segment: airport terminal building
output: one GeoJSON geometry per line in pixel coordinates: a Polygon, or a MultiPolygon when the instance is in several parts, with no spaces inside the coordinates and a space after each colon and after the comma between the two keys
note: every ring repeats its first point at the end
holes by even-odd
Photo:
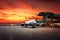
{"type": "MultiPolygon", "coordinates": [[[[51,15],[51,19],[50,17],[47,23],[47,24],[50,23],[52,27],[53,25],[53,27],[56,26],[60,26],[60,14],[56,14],[52,16],[51,15]]],[[[49,24],[49,26],[50,26],[50,25],[49,24]]]]}

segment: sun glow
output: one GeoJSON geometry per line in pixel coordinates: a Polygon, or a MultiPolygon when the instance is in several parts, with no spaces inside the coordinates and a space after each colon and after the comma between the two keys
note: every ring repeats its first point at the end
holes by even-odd
{"type": "MultiPolygon", "coordinates": [[[[29,20],[30,17],[31,19],[34,15],[35,18],[37,18],[35,13],[32,9],[32,12],[31,10],[27,11],[28,10],[21,10],[23,9],[19,10],[17,10],[13,9],[15,10],[10,10],[6,11],[8,10],[1,11],[1,12],[0,16],[1,14],[0,19],[5,20],[12,21],[13,22],[18,21],[16,22],[22,21],[29,20]]],[[[37,12],[36,11],[36,13],[37,13],[37,12]]]]}
{"type": "Polygon", "coordinates": [[[28,4],[22,2],[21,4],[23,5],[17,4],[19,5],[21,5],[15,8],[6,8],[5,6],[5,9],[0,10],[0,20],[4,20],[4,21],[0,21],[0,22],[4,22],[6,20],[6,22],[19,22],[27,20],[30,20],[30,17],[32,20],[34,15],[35,18],[39,18],[39,19],[43,17],[37,17],[37,13],[41,11],[40,10],[36,8],[31,8],[33,7],[28,4]]]}

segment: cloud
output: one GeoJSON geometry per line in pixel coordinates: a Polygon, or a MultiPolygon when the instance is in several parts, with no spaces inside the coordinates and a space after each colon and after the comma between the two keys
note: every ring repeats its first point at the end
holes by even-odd
{"type": "Polygon", "coordinates": [[[0,20],[8,20],[8,21],[12,21],[17,19],[17,21],[20,21],[20,20],[25,20],[25,17],[30,18],[31,17],[32,18],[32,16],[35,16],[35,17],[40,19],[39,17],[36,17],[37,14],[38,14],[39,12],[41,12],[41,11],[56,12],[56,13],[60,13],[60,6],[59,6],[60,4],[59,1],[54,1],[54,0],[53,1],[50,0],[50,1],[44,1],[44,0],[0,0],[0,20]],[[17,19],[18,18],[18,19],[17,19]]]}
{"type": "Polygon", "coordinates": [[[10,22],[14,22],[25,21],[26,16],[27,18],[27,19],[33,16],[35,16],[35,15],[39,10],[31,5],[25,2],[14,0],[0,0],[1,4],[0,2],[0,15],[1,13],[0,19],[7,20],[6,23],[7,21],[10,22]]]}

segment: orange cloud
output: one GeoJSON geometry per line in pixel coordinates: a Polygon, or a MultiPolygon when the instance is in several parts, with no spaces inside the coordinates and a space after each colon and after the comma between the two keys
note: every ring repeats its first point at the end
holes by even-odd
{"type": "MultiPolygon", "coordinates": [[[[13,8],[9,7],[7,8],[5,7],[9,5],[7,5],[4,7],[5,9],[0,10],[0,19],[1,21],[0,22],[18,22],[25,21],[27,18],[29,21],[29,17],[30,18],[34,19],[31,17],[34,16],[36,20],[37,18],[38,20],[37,13],[41,11],[40,10],[36,8],[32,8],[32,6],[26,3],[22,2],[16,2],[17,6],[16,8],[13,8]]],[[[40,16],[39,20],[41,18],[40,16]]]]}

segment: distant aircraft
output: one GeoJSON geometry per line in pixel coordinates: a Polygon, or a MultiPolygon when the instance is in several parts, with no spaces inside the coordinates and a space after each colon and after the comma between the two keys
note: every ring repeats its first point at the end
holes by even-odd
{"type": "Polygon", "coordinates": [[[32,20],[26,21],[24,21],[26,22],[22,24],[26,27],[31,26],[32,28],[36,28],[34,27],[45,24],[41,21],[37,22],[37,20],[33,19],[32,20]],[[42,23],[41,24],[41,22],[42,22],[42,23]]]}
{"type": "Polygon", "coordinates": [[[32,24],[30,23],[34,24],[32,23],[37,23],[36,20],[32,19],[34,20],[25,21],[25,24],[32,24]]]}
{"type": "Polygon", "coordinates": [[[36,23],[37,23],[35,19],[32,20],[26,21],[25,22],[25,27],[32,26],[32,28],[35,28],[36,23]]]}

